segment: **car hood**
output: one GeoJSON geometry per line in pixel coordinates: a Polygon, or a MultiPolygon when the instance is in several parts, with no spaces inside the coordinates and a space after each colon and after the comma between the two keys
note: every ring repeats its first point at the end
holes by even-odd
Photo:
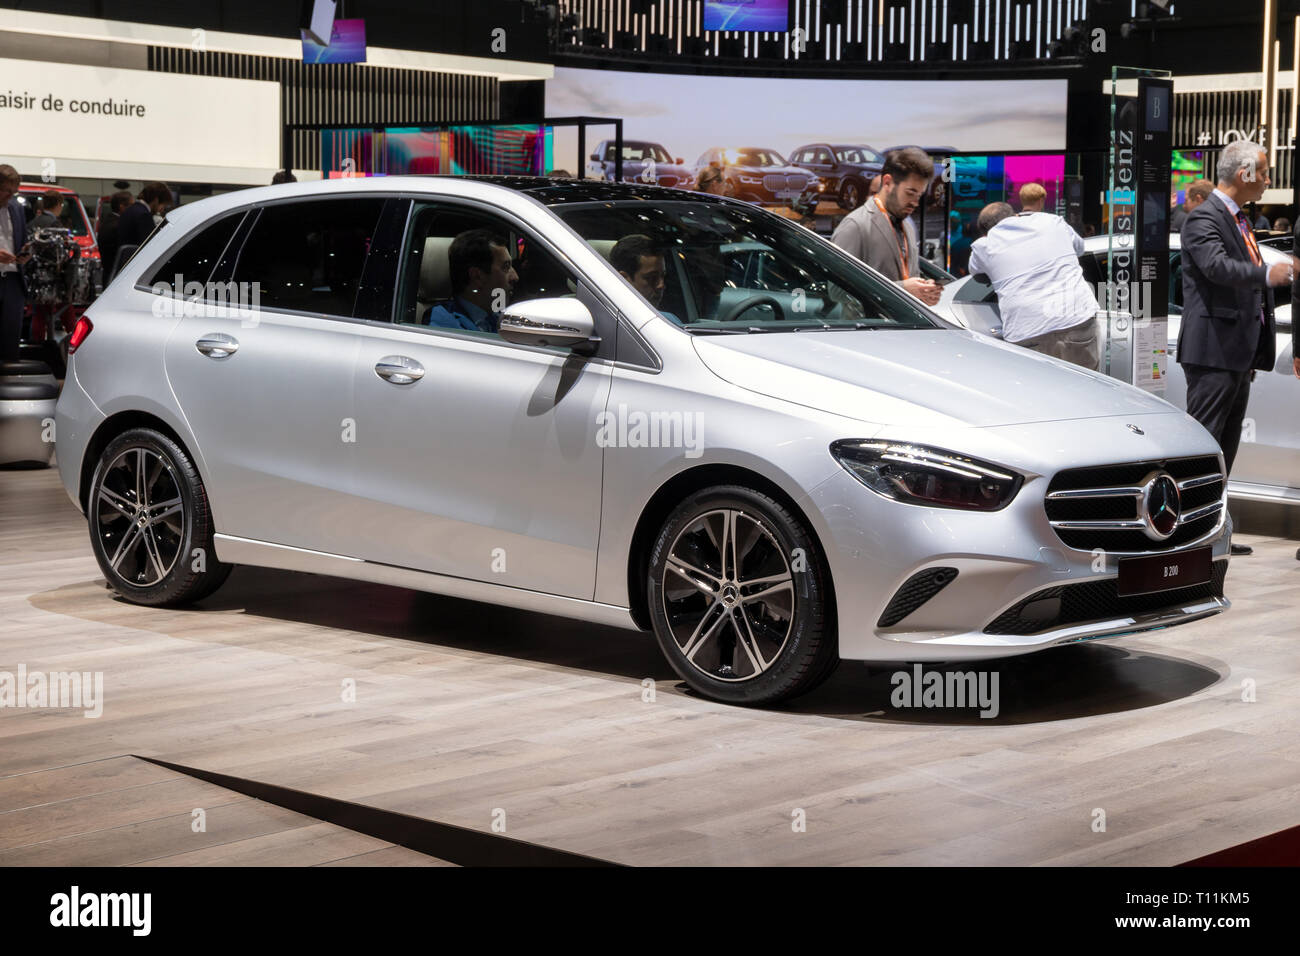
{"type": "Polygon", "coordinates": [[[799,167],[787,165],[783,166],[754,166],[737,164],[730,167],[738,171],[762,175],[774,174],[789,175],[797,174],[804,177],[813,178],[813,174],[806,170],[799,167]]]}
{"type": "Polygon", "coordinates": [[[698,356],[715,375],[734,385],[764,395],[878,425],[965,426],[982,427],[1123,415],[1168,414],[1175,409],[1162,399],[1102,375],[962,330],[880,330],[698,336],[693,339],[698,356]]]}

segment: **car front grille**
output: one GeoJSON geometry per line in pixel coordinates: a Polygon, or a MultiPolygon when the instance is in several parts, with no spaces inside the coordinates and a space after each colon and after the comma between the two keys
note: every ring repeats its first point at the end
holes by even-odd
{"type": "Polygon", "coordinates": [[[806,178],[801,176],[789,176],[777,174],[769,174],[764,176],[763,181],[764,188],[773,193],[789,191],[799,192],[803,190],[807,182],[806,178]]]}
{"type": "Polygon", "coordinates": [[[1224,482],[1217,455],[1186,458],[1148,461],[1065,470],[1055,475],[1048,487],[1045,499],[1046,513],[1059,539],[1070,548],[1118,553],[1162,552],[1183,546],[1212,532],[1222,517],[1224,482]],[[1139,486],[1148,475],[1164,470],[1178,483],[1181,514],[1173,534],[1165,540],[1154,540],[1144,532],[1143,516],[1139,514],[1141,495],[1139,486]]]}
{"type": "Polygon", "coordinates": [[[1221,560],[1214,562],[1211,580],[1207,583],[1185,588],[1140,595],[1119,597],[1116,578],[1050,587],[1032,594],[1001,614],[984,628],[985,633],[1003,635],[1030,635],[1071,625],[1178,608],[1209,599],[1223,597],[1228,561],[1221,560]]]}

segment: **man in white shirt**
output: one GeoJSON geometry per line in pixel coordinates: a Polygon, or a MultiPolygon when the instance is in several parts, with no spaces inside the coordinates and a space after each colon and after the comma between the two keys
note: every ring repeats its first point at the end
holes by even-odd
{"type": "Polygon", "coordinates": [[[982,237],[973,243],[968,272],[987,276],[998,296],[1004,340],[1097,371],[1100,364],[1099,337],[1095,320],[1099,307],[1096,296],[1084,277],[1078,259],[1085,249],[1081,237],[1059,216],[1041,212],[1016,214],[1010,205],[1002,201],[985,206],[977,221],[982,237]]]}

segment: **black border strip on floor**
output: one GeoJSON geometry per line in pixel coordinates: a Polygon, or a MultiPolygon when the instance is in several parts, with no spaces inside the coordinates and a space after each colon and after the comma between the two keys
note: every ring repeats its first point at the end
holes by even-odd
{"type": "Polygon", "coordinates": [[[1300,825],[1240,844],[1179,864],[1180,867],[1292,867],[1300,865],[1300,825]]]}
{"type": "Polygon", "coordinates": [[[314,818],[449,862],[466,867],[610,867],[622,864],[413,816],[229,775],[184,766],[153,758],[132,754],[138,759],[314,818]]]}

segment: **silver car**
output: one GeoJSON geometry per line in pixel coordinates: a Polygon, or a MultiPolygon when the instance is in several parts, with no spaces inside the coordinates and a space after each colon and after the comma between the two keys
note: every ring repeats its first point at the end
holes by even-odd
{"type": "Polygon", "coordinates": [[[92,547],[109,584],[128,601],[151,606],[195,602],[219,587],[233,564],[283,568],[379,582],[652,632],[677,673],[697,692],[721,701],[765,705],[812,689],[843,659],[878,662],[982,660],[1183,623],[1223,611],[1229,540],[1221,457],[1214,441],[1192,418],[1144,392],[954,327],[809,230],[741,202],[649,186],[547,180],[407,177],[292,184],[233,193],[174,209],[77,327],[57,416],[58,464],[69,495],[87,516],[92,547]],[[607,260],[619,239],[637,235],[633,286],[607,260]]]}
{"type": "MultiPolygon", "coordinates": [[[[1228,487],[1229,497],[1283,503],[1300,503],[1300,417],[1295,413],[1300,400],[1300,382],[1294,374],[1292,312],[1289,287],[1274,288],[1276,302],[1277,356],[1272,372],[1260,371],[1252,385],[1241,442],[1228,487]]],[[[988,283],[966,276],[946,285],[935,311],[964,328],[1001,338],[1001,323],[996,296],[988,283]]],[[[1170,281],[1168,335],[1168,366],[1164,397],[1178,408],[1186,407],[1186,380],[1181,366],[1176,362],[1182,298],[1180,234],[1170,235],[1170,281]]],[[[1086,279],[1095,284],[1106,281],[1107,236],[1095,236],[1084,239],[1085,253],[1081,260],[1086,279]]],[[[1261,244],[1261,253],[1266,264],[1289,261],[1286,251],[1261,244]]]]}

